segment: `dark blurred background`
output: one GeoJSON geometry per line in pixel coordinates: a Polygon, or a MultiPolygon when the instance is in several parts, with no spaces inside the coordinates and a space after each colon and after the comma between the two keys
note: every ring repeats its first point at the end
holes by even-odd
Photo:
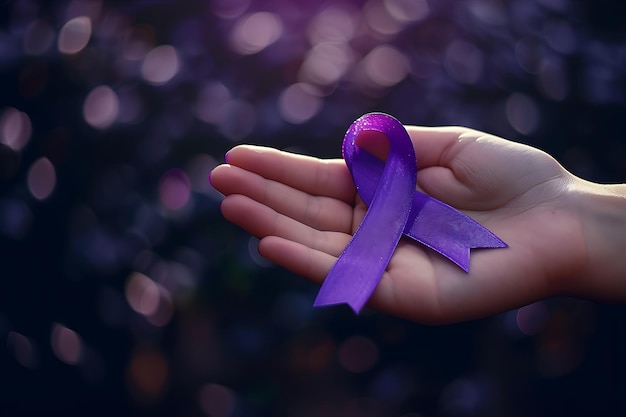
{"type": "Polygon", "coordinates": [[[469,126],[545,149],[579,177],[602,182],[626,181],[626,144],[622,126],[626,108],[626,5],[621,0],[346,0],[330,1],[256,0],[0,1],[0,415],[377,417],[486,416],[626,416],[626,316],[624,307],[564,298],[547,300],[490,318],[447,326],[427,327],[366,310],[359,316],[344,308],[312,309],[316,286],[264,261],[257,253],[255,240],[220,217],[220,196],[208,185],[207,176],[229,148],[239,143],[263,144],[324,157],[339,157],[343,134],[352,121],[367,111],[387,111],[407,124],[469,126]]]}

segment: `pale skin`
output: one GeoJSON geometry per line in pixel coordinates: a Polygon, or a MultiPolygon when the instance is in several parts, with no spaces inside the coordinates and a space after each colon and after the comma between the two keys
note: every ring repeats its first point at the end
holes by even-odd
{"type": "MultiPolygon", "coordinates": [[[[465,212],[504,240],[509,248],[472,250],[469,274],[465,272],[444,257],[407,238],[402,239],[369,302],[370,306],[384,312],[422,323],[450,323],[482,317],[519,307],[547,297],[565,295],[615,302],[626,301],[626,186],[597,184],[585,181],[568,172],[553,158],[540,150],[460,126],[431,128],[407,126],[417,157],[418,189],[465,212]]],[[[320,159],[257,146],[241,145],[228,152],[227,163],[214,168],[210,178],[213,186],[225,196],[220,208],[225,218],[259,238],[259,252],[269,260],[317,283],[321,283],[363,218],[367,208],[356,192],[350,173],[342,159],[320,159]]],[[[359,136],[357,144],[385,160],[387,143],[382,133],[366,132],[359,136]]]]}

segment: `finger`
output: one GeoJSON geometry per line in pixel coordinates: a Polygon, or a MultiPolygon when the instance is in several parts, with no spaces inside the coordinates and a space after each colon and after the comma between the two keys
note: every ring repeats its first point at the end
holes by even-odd
{"type": "Polygon", "coordinates": [[[247,145],[240,145],[228,152],[227,157],[228,163],[258,174],[263,177],[285,184],[309,194],[334,198],[350,204],[354,199],[355,188],[350,174],[344,162],[338,159],[326,160],[285,152],[270,148],[247,145]]]}
{"type": "Polygon", "coordinates": [[[432,166],[419,171],[417,181],[419,188],[429,195],[454,207],[464,210],[477,210],[492,206],[492,202],[481,199],[477,199],[477,192],[472,188],[459,181],[454,172],[449,168],[441,166],[432,166]]]}
{"type": "Polygon", "coordinates": [[[228,196],[222,201],[221,208],[223,214],[226,219],[238,225],[251,234],[261,239],[268,236],[277,236],[335,256],[338,256],[348,243],[351,236],[345,233],[329,231],[320,231],[279,213],[269,207],[242,195],[233,194],[228,196]]]}
{"type": "Polygon", "coordinates": [[[289,270],[316,283],[321,284],[333,265],[336,261],[337,257],[294,241],[275,236],[268,236],[260,240],[258,248],[261,255],[272,262],[289,270]]]}
{"type": "Polygon", "coordinates": [[[509,192],[503,193],[500,185],[504,180],[502,174],[494,171],[494,166],[498,166],[499,155],[504,140],[472,129],[461,127],[441,127],[433,128],[427,127],[409,126],[408,129],[418,156],[418,166],[419,170],[417,178],[418,187],[428,194],[459,209],[470,210],[484,210],[496,207],[504,203],[509,197],[509,192]]]}
{"type": "Polygon", "coordinates": [[[346,233],[350,233],[352,221],[352,207],[342,201],[332,198],[321,196],[314,196],[293,188],[282,183],[267,179],[257,174],[232,165],[222,165],[214,169],[211,175],[211,182],[215,188],[225,195],[236,194],[245,195],[271,208],[275,211],[318,230],[340,231],[346,233]]]}
{"type": "Polygon", "coordinates": [[[463,143],[482,134],[482,133],[468,128],[452,126],[450,127],[437,127],[405,126],[413,143],[416,154],[418,169],[422,169],[433,166],[447,166],[463,143]]]}

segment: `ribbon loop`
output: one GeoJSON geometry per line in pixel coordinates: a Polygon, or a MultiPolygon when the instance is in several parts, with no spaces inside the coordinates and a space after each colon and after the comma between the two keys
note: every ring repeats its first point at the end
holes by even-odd
{"type": "Polygon", "coordinates": [[[417,165],[413,144],[403,125],[393,117],[382,113],[369,113],[356,120],[349,128],[344,138],[342,149],[343,157],[351,173],[358,193],[368,207],[366,214],[351,240],[329,272],[314,302],[314,306],[320,306],[346,303],[357,313],[362,309],[380,280],[402,235],[406,235],[445,256],[467,272],[469,268],[470,248],[495,248],[508,246],[503,241],[471,218],[448,205],[416,190],[417,165]],[[389,154],[386,162],[382,162],[356,145],[356,140],[360,132],[368,130],[378,131],[386,135],[389,141],[389,154]]]}

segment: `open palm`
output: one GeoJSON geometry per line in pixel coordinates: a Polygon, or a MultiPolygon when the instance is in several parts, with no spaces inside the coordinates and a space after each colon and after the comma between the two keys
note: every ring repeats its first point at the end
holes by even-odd
{"type": "MultiPolygon", "coordinates": [[[[568,186],[574,178],[548,155],[536,149],[465,128],[429,128],[407,127],[417,153],[418,189],[468,214],[508,243],[510,248],[472,250],[469,274],[433,251],[407,238],[401,240],[369,304],[378,309],[419,322],[438,323],[461,321],[491,314],[524,305],[538,299],[566,291],[566,278],[583,266],[584,245],[582,231],[577,216],[568,209],[568,186]]],[[[221,207],[226,218],[261,239],[258,250],[265,258],[320,284],[366,214],[367,207],[357,194],[350,173],[342,159],[325,160],[259,147],[243,145],[235,148],[228,153],[228,164],[217,167],[211,174],[212,185],[226,196],[221,207]]],[[[374,154],[384,159],[386,140],[378,134],[367,132],[359,137],[358,143],[374,154]]]]}

